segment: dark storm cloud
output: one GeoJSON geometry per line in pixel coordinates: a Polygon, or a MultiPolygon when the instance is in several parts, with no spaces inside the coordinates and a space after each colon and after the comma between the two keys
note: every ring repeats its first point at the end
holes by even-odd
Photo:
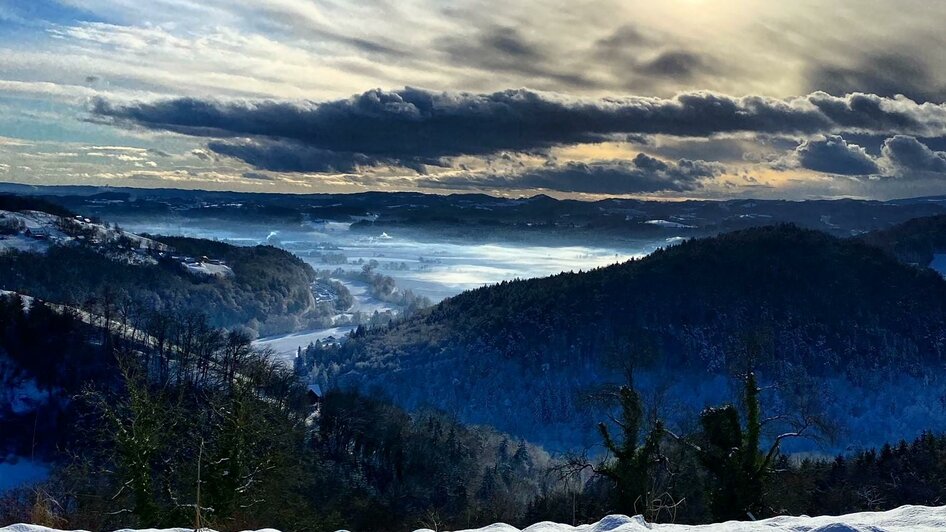
{"type": "Polygon", "coordinates": [[[939,151],[934,151],[914,137],[898,135],[885,140],[882,150],[883,157],[888,160],[891,166],[900,173],[917,172],[923,172],[946,173],[946,153],[939,151]]]}
{"type": "Polygon", "coordinates": [[[578,100],[522,89],[486,94],[435,92],[412,88],[393,91],[374,90],[345,99],[322,103],[266,101],[230,102],[185,98],[152,102],[115,103],[98,98],[93,104],[92,113],[100,118],[193,135],[215,137],[267,136],[297,141],[318,149],[398,158],[433,157],[542,149],[558,145],[598,141],[614,135],[659,133],[680,136],[702,136],[738,132],[806,134],[853,131],[941,135],[946,129],[946,107],[866,94],[835,97],[821,92],[785,101],[756,95],[737,98],[709,92],[684,93],[670,99],[635,97],[589,100],[578,100]]]}
{"type": "Polygon", "coordinates": [[[946,91],[935,82],[928,66],[916,58],[908,55],[886,54],[868,54],[858,60],[855,65],[816,64],[811,67],[807,77],[810,90],[827,92],[831,94],[846,94],[857,91],[870,93],[888,97],[902,94],[916,101],[943,102],[946,97],[946,91]]]}
{"type": "Polygon", "coordinates": [[[213,141],[208,144],[208,148],[218,154],[239,159],[259,169],[283,172],[297,172],[348,173],[355,172],[358,168],[379,165],[380,161],[362,154],[324,150],[293,141],[271,140],[246,140],[242,141],[213,141]]]}
{"type": "Polygon", "coordinates": [[[795,150],[800,166],[804,168],[827,173],[846,175],[862,175],[877,174],[880,170],[877,164],[862,147],[852,144],[848,144],[842,137],[835,135],[829,135],[824,138],[805,141],[795,150]]]}
{"type": "Polygon", "coordinates": [[[600,194],[628,194],[673,191],[682,192],[699,188],[704,180],[720,175],[724,170],[723,166],[717,163],[702,161],[682,160],[675,162],[668,162],[639,153],[634,159],[627,161],[569,162],[563,165],[551,164],[516,174],[502,175],[469,175],[421,180],[421,186],[455,189],[544,189],[562,192],[600,194]]]}

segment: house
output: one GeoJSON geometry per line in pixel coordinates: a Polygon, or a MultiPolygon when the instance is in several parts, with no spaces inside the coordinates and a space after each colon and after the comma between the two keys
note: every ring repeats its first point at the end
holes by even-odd
{"type": "Polygon", "coordinates": [[[308,400],[310,405],[315,405],[321,403],[323,398],[323,394],[320,385],[316,384],[309,384],[307,388],[306,396],[308,400]]]}
{"type": "Polygon", "coordinates": [[[40,240],[48,240],[52,235],[51,231],[45,227],[35,227],[33,228],[27,228],[25,232],[26,236],[40,240]]]}

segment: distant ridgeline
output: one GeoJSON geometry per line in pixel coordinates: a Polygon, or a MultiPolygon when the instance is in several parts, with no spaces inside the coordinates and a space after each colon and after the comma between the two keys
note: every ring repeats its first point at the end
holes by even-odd
{"type": "Polygon", "coordinates": [[[79,307],[106,294],[153,309],[206,314],[212,325],[225,327],[246,326],[262,334],[287,332],[310,326],[319,326],[336,313],[331,304],[321,305],[314,298],[311,288],[316,276],[311,267],[290,253],[270,246],[241,247],[208,240],[171,237],[144,237],[124,232],[120,228],[75,216],[61,208],[57,209],[36,198],[0,197],[0,223],[5,229],[0,234],[0,289],[18,292],[52,302],[79,307]]]}
{"type": "MultiPolygon", "coordinates": [[[[609,383],[622,383],[633,366],[635,385],[673,426],[690,424],[703,407],[731,398],[729,376],[754,368],[764,381],[779,385],[766,392],[764,404],[769,413],[801,411],[844,422],[835,433],[837,444],[868,445],[902,437],[910,439],[922,430],[945,425],[946,371],[946,282],[932,270],[906,265],[884,250],[867,244],[877,239],[842,239],[787,224],[739,231],[686,242],[635,261],[582,273],[565,273],[547,278],[508,282],[467,292],[380,330],[361,331],[341,346],[328,346],[318,353],[317,376],[329,383],[381,389],[407,408],[431,404],[475,423],[487,423],[555,449],[573,448],[594,442],[594,391],[609,383]]],[[[905,241],[905,234],[885,241],[905,241]]]]}

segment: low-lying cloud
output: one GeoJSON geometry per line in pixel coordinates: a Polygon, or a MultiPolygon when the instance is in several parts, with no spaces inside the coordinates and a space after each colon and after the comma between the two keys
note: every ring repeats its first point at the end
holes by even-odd
{"type": "Polygon", "coordinates": [[[704,181],[720,175],[724,170],[723,164],[683,159],[675,162],[664,161],[644,154],[640,154],[630,160],[554,163],[516,173],[479,175],[473,174],[423,179],[418,183],[423,186],[433,188],[464,189],[541,189],[560,192],[598,194],[637,194],[674,191],[679,192],[694,190],[701,187],[704,181]]]}

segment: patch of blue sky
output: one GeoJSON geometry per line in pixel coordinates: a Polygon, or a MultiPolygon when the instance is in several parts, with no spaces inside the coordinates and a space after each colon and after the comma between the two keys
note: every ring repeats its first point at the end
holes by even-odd
{"type": "Polygon", "coordinates": [[[90,11],[55,0],[0,0],[0,25],[5,25],[27,27],[41,27],[51,24],[69,25],[80,22],[107,22],[104,18],[97,14],[90,11]]]}
{"type": "Polygon", "coordinates": [[[122,129],[91,123],[86,120],[88,114],[84,106],[66,103],[45,98],[36,98],[25,95],[0,95],[0,114],[4,115],[4,120],[0,120],[0,136],[30,141],[77,142],[96,144],[113,144],[126,142],[130,134],[122,129]]]}

